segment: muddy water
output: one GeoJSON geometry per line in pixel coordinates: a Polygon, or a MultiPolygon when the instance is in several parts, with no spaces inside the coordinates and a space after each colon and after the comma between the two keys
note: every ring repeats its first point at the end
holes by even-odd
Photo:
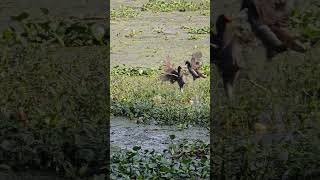
{"type": "MultiPolygon", "coordinates": [[[[140,66],[157,67],[164,61],[166,56],[170,55],[175,63],[182,63],[186,60],[190,59],[192,53],[199,50],[203,53],[203,60],[209,63],[209,34],[198,34],[194,35],[199,39],[191,40],[187,39],[191,36],[182,26],[186,26],[196,28],[201,28],[210,25],[209,15],[201,15],[201,11],[185,12],[147,12],[137,10],[141,13],[137,17],[129,19],[120,19],[112,20],[110,25],[111,35],[111,66],[122,64],[125,64],[129,66],[140,66]]],[[[142,6],[146,2],[145,0],[139,1],[120,0],[111,2],[111,8],[118,9],[120,5],[138,8],[142,6]]]]}
{"type": "Polygon", "coordinates": [[[166,126],[146,125],[138,124],[132,120],[122,117],[111,117],[111,131],[110,139],[111,145],[114,149],[118,148],[125,149],[130,149],[134,146],[141,146],[142,149],[154,149],[159,152],[165,149],[171,141],[169,135],[175,135],[176,137],[173,142],[178,142],[184,139],[193,140],[201,140],[208,143],[209,141],[209,130],[205,128],[193,127],[188,129],[180,130],[176,127],[170,126],[166,126]]]}

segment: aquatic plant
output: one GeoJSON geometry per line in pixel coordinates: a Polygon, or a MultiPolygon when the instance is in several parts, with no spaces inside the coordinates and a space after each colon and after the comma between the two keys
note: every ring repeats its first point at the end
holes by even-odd
{"type": "Polygon", "coordinates": [[[141,13],[137,10],[136,10],[131,7],[127,6],[120,6],[120,8],[114,9],[112,9],[110,15],[112,20],[121,19],[127,19],[136,17],[141,13]]]}
{"type": "Polygon", "coordinates": [[[142,11],[164,12],[179,11],[189,11],[206,10],[210,9],[210,1],[206,0],[200,1],[200,3],[196,3],[191,1],[181,0],[172,0],[168,1],[162,0],[149,0],[147,3],[142,6],[142,11]]]}
{"type": "Polygon", "coordinates": [[[170,143],[167,149],[160,153],[153,150],[141,150],[141,147],[137,146],[131,150],[116,152],[111,159],[111,179],[159,179],[163,178],[168,179],[172,178],[175,179],[191,179],[195,178],[208,179],[210,172],[209,148],[208,144],[201,142],[203,141],[190,142],[186,140],[178,144],[170,143]]]}

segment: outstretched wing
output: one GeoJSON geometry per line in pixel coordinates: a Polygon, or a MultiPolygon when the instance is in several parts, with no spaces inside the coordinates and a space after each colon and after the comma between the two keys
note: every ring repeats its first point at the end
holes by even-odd
{"type": "Polygon", "coordinates": [[[202,61],[201,62],[202,53],[200,52],[196,52],[192,54],[191,64],[192,68],[193,69],[197,70],[198,69],[201,67],[202,61]]]}
{"type": "Polygon", "coordinates": [[[176,81],[176,80],[179,76],[175,74],[169,73],[165,73],[160,76],[160,80],[165,81],[172,81],[172,82],[176,81]]]}
{"type": "Polygon", "coordinates": [[[167,55],[166,60],[163,66],[164,70],[164,72],[160,77],[161,80],[165,81],[169,81],[169,80],[171,81],[179,77],[178,74],[177,70],[174,69],[174,65],[175,64],[171,63],[171,58],[168,56],[167,55]]]}
{"type": "Polygon", "coordinates": [[[164,68],[165,73],[172,73],[175,69],[174,70],[174,65],[175,64],[171,63],[171,59],[168,55],[166,58],[166,60],[163,66],[164,68]]]}

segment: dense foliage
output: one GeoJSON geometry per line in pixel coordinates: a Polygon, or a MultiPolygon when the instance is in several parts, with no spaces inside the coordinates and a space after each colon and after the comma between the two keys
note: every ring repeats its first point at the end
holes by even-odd
{"type": "MultiPolygon", "coordinates": [[[[48,24],[38,27],[39,23],[31,23],[20,22],[24,27],[23,31],[19,33],[11,28],[1,33],[0,48],[0,123],[0,158],[1,170],[26,171],[42,171],[55,172],[69,178],[79,178],[104,173],[107,147],[105,140],[106,132],[106,115],[105,75],[100,73],[105,71],[106,65],[104,59],[106,58],[103,47],[86,47],[86,56],[78,57],[78,53],[85,50],[71,47],[67,48],[67,53],[63,53],[67,47],[49,47],[56,42],[51,40],[54,30],[48,28],[48,24]],[[45,37],[40,35],[44,33],[45,37]]],[[[21,21],[26,18],[27,14],[23,13],[15,19],[21,21]]],[[[64,42],[68,47],[70,41],[64,38],[64,42]]]]}
{"type": "Polygon", "coordinates": [[[212,146],[212,159],[214,167],[212,171],[216,179],[315,179],[319,178],[320,157],[318,153],[320,149],[320,93],[320,85],[319,81],[320,71],[319,57],[320,53],[317,27],[320,21],[315,15],[316,11],[307,10],[307,12],[294,12],[296,25],[291,24],[292,27],[297,27],[296,31],[303,36],[303,42],[311,44],[310,48],[306,54],[302,55],[292,53],[279,55],[273,62],[267,62],[263,71],[253,69],[251,80],[241,79],[236,89],[236,98],[232,104],[228,104],[221,93],[223,92],[222,83],[218,74],[213,74],[213,80],[216,89],[214,93],[216,101],[212,110],[214,115],[213,131],[215,137],[212,146]]]}
{"type": "Polygon", "coordinates": [[[200,141],[194,142],[185,141],[179,144],[170,144],[168,148],[161,153],[148,150],[143,150],[139,147],[134,147],[132,150],[116,152],[112,157],[111,162],[112,162],[111,169],[112,173],[111,178],[114,179],[180,179],[193,179],[197,178],[204,179],[208,179],[210,174],[209,165],[209,145],[200,141]]]}
{"type": "Polygon", "coordinates": [[[11,26],[5,30],[2,34],[3,38],[8,42],[15,44],[15,43],[19,43],[26,46],[30,43],[39,43],[47,45],[57,44],[61,46],[78,46],[101,45],[105,45],[107,41],[106,27],[102,24],[92,21],[66,20],[58,20],[51,17],[47,9],[42,9],[43,15],[41,19],[37,21],[28,19],[30,15],[26,12],[22,12],[22,13],[16,16],[11,17],[11,19],[17,22],[17,25],[11,26]]]}

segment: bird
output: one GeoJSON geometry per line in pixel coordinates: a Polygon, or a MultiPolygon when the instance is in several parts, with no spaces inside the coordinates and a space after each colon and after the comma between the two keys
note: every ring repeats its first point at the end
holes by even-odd
{"type": "Polygon", "coordinates": [[[303,53],[307,51],[303,44],[298,41],[297,37],[291,34],[288,29],[289,11],[288,7],[288,3],[284,0],[242,0],[241,10],[247,7],[248,11],[248,21],[251,25],[252,29],[257,37],[261,40],[266,50],[266,54],[268,59],[272,59],[276,55],[289,49],[303,53]]]}
{"type": "Polygon", "coordinates": [[[190,61],[186,61],[185,64],[186,65],[189,72],[192,76],[194,81],[199,78],[206,78],[206,77],[200,70],[202,64],[201,63],[200,58],[202,57],[202,53],[200,52],[196,52],[192,54],[191,63],[190,61]]]}
{"type": "Polygon", "coordinates": [[[224,88],[227,98],[231,99],[233,95],[233,87],[235,82],[239,76],[240,72],[240,58],[241,54],[239,41],[235,35],[232,29],[231,23],[232,19],[228,17],[222,14],[217,17],[216,23],[216,32],[214,42],[218,46],[212,50],[214,54],[219,54],[219,56],[214,55],[211,57],[219,59],[213,59],[209,61],[213,62],[217,67],[221,74],[223,82],[224,88]]]}
{"type": "Polygon", "coordinates": [[[181,92],[183,92],[184,85],[186,84],[186,78],[182,71],[182,67],[180,66],[179,66],[176,68],[174,68],[174,64],[172,64],[169,56],[167,56],[167,58],[164,64],[164,72],[160,77],[161,80],[164,81],[170,81],[171,83],[172,84],[176,82],[178,82],[177,83],[179,87],[181,92]]]}

